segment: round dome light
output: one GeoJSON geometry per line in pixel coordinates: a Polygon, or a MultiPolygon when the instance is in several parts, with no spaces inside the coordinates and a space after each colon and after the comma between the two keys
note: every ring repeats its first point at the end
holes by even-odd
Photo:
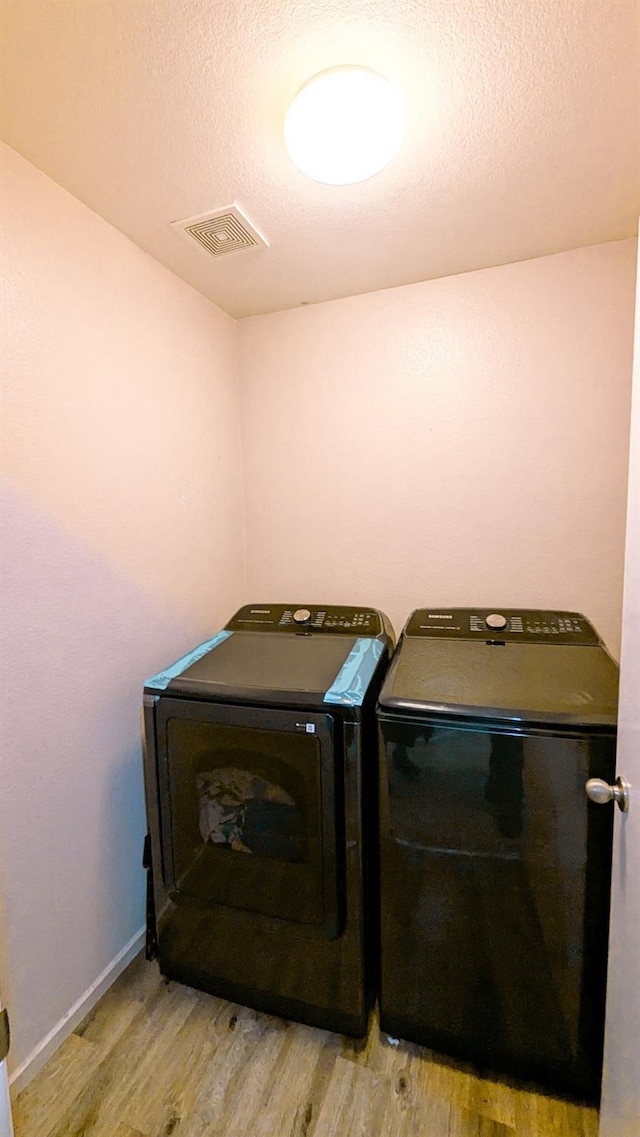
{"type": "Polygon", "coordinates": [[[318,182],[335,185],[346,185],[364,181],[384,168],[396,154],[404,134],[404,109],[402,97],[383,76],[366,68],[357,66],[342,66],[323,71],[303,85],[292,102],[286,116],[284,130],[286,145],[292,159],[301,171],[318,182]]]}

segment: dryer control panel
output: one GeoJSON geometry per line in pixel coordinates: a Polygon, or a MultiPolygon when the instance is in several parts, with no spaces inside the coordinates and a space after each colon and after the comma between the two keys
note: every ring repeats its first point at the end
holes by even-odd
{"type": "Polygon", "coordinates": [[[242,607],[227,624],[226,629],[233,631],[304,633],[339,634],[345,635],[378,636],[384,631],[382,613],[372,608],[355,608],[344,606],[318,606],[298,604],[280,605],[256,604],[242,607]]]}
{"type": "Polygon", "coordinates": [[[514,609],[434,609],[417,609],[411,616],[405,628],[405,635],[491,641],[496,642],[531,642],[571,645],[598,645],[601,641],[596,631],[589,621],[580,613],[562,611],[514,609]]]}

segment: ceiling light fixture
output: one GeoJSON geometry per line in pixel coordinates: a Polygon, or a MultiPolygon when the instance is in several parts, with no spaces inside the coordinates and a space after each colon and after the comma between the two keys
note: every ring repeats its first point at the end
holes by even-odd
{"type": "Polygon", "coordinates": [[[284,124],[285,142],[291,158],[301,171],[314,180],[330,185],[348,185],[366,180],[384,168],[396,154],[404,135],[404,106],[401,94],[380,74],[361,66],[341,66],[321,72],[303,85],[289,107],[284,124]]]}

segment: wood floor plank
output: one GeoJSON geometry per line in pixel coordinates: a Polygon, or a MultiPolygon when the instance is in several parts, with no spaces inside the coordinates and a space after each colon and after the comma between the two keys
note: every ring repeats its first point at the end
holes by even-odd
{"type": "Polygon", "coordinates": [[[599,1137],[599,1116],[598,1111],[594,1108],[581,1108],[579,1112],[579,1120],[583,1137],[599,1137]]]}
{"type": "Polygon", "coordinates": [[[456,1069],[450,1068],[438,1061],[432,1053],[423,1051],[417,1047],[409,1047],[403,1051],[402,1044],[397,1050],[398,1062],[404,1058],[404,1063],[398,1074],[398,1086],[402,1082],[406,1083],[406,1093],[410,1095],[413,1111],[417,1120],[418,1132],[438,1134],[449,1132],[452,1101],[459,1098],[462,1087],[466,1087],[465,1075],[456,1069]]]}
{"type": "Polygon", "coordinates": [[[237,1011],[231,1004],[200,992],[189,1013],[173,1036],[164,1060],[155,1068],[148,1069],[143,1077],[139,1077],[133,1090],[124,1107],[123,1119],[134,1127],[162,1133],[173,1117],[175,1129],[180,1120],[189,1114],[199,1086],[211,1075],[211,1064],[217,1048],[229,1031],[229,1021],[237,1011]]]}
{"type": "Polygon", "coordinates": [[[191,1113],[181,1118],[180,1137],[207,1137],[232,1132],[238,1117],[246,1127],[257,1111],[260,1099],[270,1078],[278,1076],[280,1068],[278,1060],[291,1028],[281,1020],[273,1020],[247,1008],[232,1007],[226,1034],[220,1041],[212,1056],[208,1072],[191,1091],[191,1113]]]}
{"type": "Polygon", "coordinates": [[[299,1027],[290,1033],[282,1069],[277,1071],[263,1097],[252,1127],[252,1137],[273,1137],[274,1132],[280,1137],[307,1137],[311,1130],[311,1123],[319,1114],[328,1088],[336,1057],[326,1045],[327,1033],[310,1028],[299,1027]],[[295,1077],[286,1075],[295,1072],[295,1077]]]}
{"type": "Polygon", "coordinates": [[[116,1045],[117,1041],[138,1014],[143,1013],[150,999],[163,983],[157,964],[145,961],[143,956],[139,954],[135,959],[85,1018],[75,1029],[74,1034],[94,1044],[97,1048],[97,1052],[103,1056],[116,1045]]]}
{"type": "Polygon", "coordinates": [[[120,1120],[135,1129],[152,1132],[147,1120],[150,1103],[154,1101],[163,1082],[182,1026],[192,1013],[198,997],[196,992],[189,992],[190,998],[187,1002],[181,990],[169,986],[162,1012],[156,1015],[151,1030],[148,1024],[139,1024],[137,1028],[139,1040],[138,1051],[133,1061],[124,1065],[119,1048],[113,1049],[98,1071],[103,1077],[97,1115],[83,1131],[83,1137],[111,1137],[115,1120],[120,1120]],[[145,1106],[134,1119],[128,1116],[129,1104],[146,1096],[145,1106]]]}
{"type": "Polygon", "coordinates": [[[271,1028],[265,1030],[259,1039],[255,1037],[238,1038],[232,1071],[226,1083],[224,1093],[216,1096],[219,1111],[206,1132],[208,1137],[216,1137],[220,1131],[227,1137],[245,1137],[253,1132],[263,1101],[267,1096],[269,1088],[278,1077],[285,1062],[285,1055],[288,1042],[287,1033],[271,1028]],[[241,1040],[248,1043],[241,1053],[238,1045],[241,1040]],[[247,1063],[250,1063],[251,1074],[247,1077],[247,1063]]]}
{"type": "Polygon", "coordinates": [[[547,1137],[563,1137],[583,1134],[585,1115],[593,1114],[597,1115],[595,1110],[590,1111],[577,1105],[540,1094],[524,1093],[515,1095],[515,1126],[519,1137],[521,1132],[526,1137],[537,1137],[540,1133],[547,1137]]]}
{"type": "Polygon", "coordinates": [[[371,1116],[378,1104],[380,1079],[368,1068],[337,1056],[329,1084],[316,1122],[309,1128],[307,1137],[375,1137],[380,1129],[371,1124],[371,1116]]]}
{"type": "Polygon", "coordinates": [[[56,1120],[61,1117],[92,1078],[105,1055],[117,1044],[121,1036],[138,1014],[144,1014],[148,999],[162,982],[158,967],[145,964],[142,956],[138,956],[52,1057],[39,1074],[18,1098],[14,1108],[14,1124],[17,1131],[25,1129],[31,1137],[45,1137],[56,1120]],[[52,1115],[55,1109],[57,1118],[52,1115]]]}
{"type": "Polygon", "coordinates": [[[262,1014],[161,979],[156,966],[136,960],[15,1102],[15,1137],[597,1137],[597,1111],[476,1076],[470,1069],[408,1043],[390,1045],[374,1016],[368,1038],[360,1042],[262,1014]]]}
{"type": "Polygon", "coordinates": [[[112,1137],[114,1126],[120,1123],[125,1103],[134,1090],[137,1080],[141,1079],[149,1069],[157,1068],[171,1041],[172,1036],[189,1013],[197,996],[187,988],[171,987],[165,984],[157,989],[146,1004],[143,1012],[135,1017],[130,1026],[102,1060],[81,1093],[77,1096],[68,1110],[55,1120],[46,1137],[112,1137]]]}
{"type": "Polygon", "coordinates": [[[457,1077],[458,1090],[455,1098],[461,1107],[513,1130],[515,1123],[515,1107],[514,1092],[509,1085],[487,1078],[480,1078],[469,1073],[457,1077]]]}
{"type": "Polygon", "coordinates": [[[519,1137],[514,1128],[503,1124],[473,1110],[452,1104],[448,1137],[519,1137]]]}
{"type": "Polygon", "coordinates": [[[13,1106],[14,1124],[16,1134],[26,1133],[30,1137],[45,1137],[50,1132],[55,1119],[54,1110],[60,1115],[68,1108],[86,1085],[95,1067],[95,1048],[92,1043],[71,1034],[38,1074],[18,1097],[13,1106]]]}

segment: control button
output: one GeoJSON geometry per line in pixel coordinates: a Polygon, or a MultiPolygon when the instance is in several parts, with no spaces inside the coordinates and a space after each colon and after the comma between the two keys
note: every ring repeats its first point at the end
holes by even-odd
{"type": "Polygon", "coordinates": [[[492,613],[485,618],[485,623],[488,628],[494,631],[498,631],[504,629],[507,624],[507,620],[502,614],[492,613]]]}
{"type": "Polygon", "coordinates": [[[293,619],[296,624],[305,624],[310,620],[311,616],[311,612],[306,609],[297,609],[293,614],[293,619]]]}

